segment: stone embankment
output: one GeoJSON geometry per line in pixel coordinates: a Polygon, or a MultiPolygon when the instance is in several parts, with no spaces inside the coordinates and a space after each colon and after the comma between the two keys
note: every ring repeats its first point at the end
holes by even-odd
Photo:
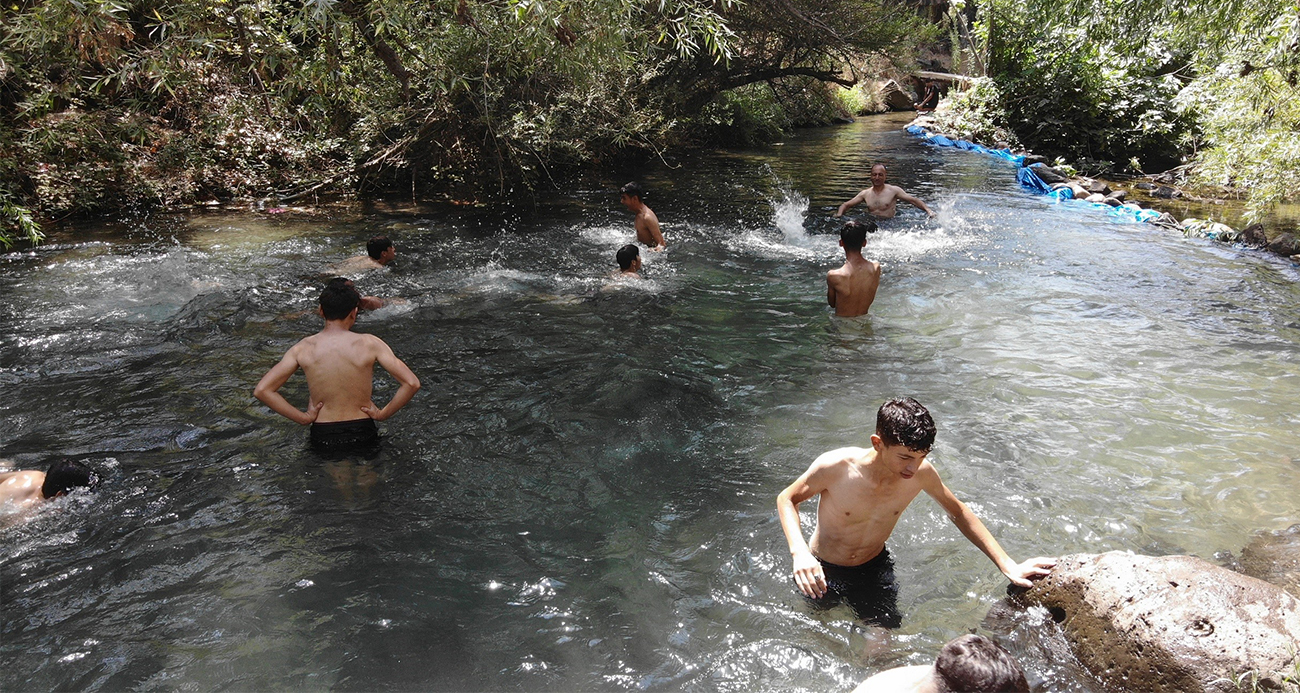
{"type": "Polygon", "coordinates": [[[1120,552],[1063,556],[1052,573],[1015,598],[1020,604],[1045,606],[1057,621],[1077,660],[1109,687],[1119,690],[1171,693],[1252,690],[1300,691],[1300,600],[1277,586],[1188,556],[1149,557],[1120,552]]]}

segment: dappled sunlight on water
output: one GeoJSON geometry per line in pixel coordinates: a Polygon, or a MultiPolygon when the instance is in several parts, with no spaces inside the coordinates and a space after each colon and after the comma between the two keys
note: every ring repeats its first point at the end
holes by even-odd
{"type": "MultiPolygon", "coordinates": [[[[905,512],[891,541],[905,623],[882,644],[843,607],[816,612],[794,589],[774,496],[824,450],[868,441],[881,400],[912,394],[932,409],[940,430],[931,461],[1014,557],[1122,549],[1149,553],[1239,551],[1255,531],[1285,528],[1299,517],[1300,275],[1277,258],[1061,209],[1018,190],[1010,166],[969,152],[928,149],[886,119],[802,133],[773,150],[702,155],[688,166],[641,171],[669,249],[642,252],[644,280],[614,280],[615,251],[635,237],[615,187],[583,186],[541,211],[459,209],[324,216],[208,215],[56,234],[46,247],[0,255],[0,456],[34,468],[61,454],[87,459],[107,476],[98,493],[64,498],[28,518],[2,515],[5,689],[317,689],[841,691],[885,667],[929,663],[944,641],[982,625],[1007,583],[927,497],[905,512]],[[356,329],[381,336],[417,373],[425,386],[408,407],[383,424],[384,448],[364,458],[324,459],[304,449],[306,431],[255,403],[251,387],[288,347],[320,326],[313,307],[322,281],[376,233],[391,233],[400,251],[393,267],[353,276],[362,293],[402,300],[360,317],[356,329]],[[928,201],[935,218],[905,204],[868,239],[865,253],[885,267],[880,293],[868,317],[839,320],[825,307],[825,272],[843,263],[834,208],[860,190],[874,161],[888,162],[892,181],[928,201]]],[[[1099,691],[1085,675],[1039,655],[1060,643],[1049,617],[1025,611],[1005,616],[1003,642],[1024,661],[1037,691],[1099,691]]],[[[300,375],[283,392],[301,406],[307,389],[300,375]]],[[[386,400],[396,385],[379,373],[375,397],[386,400]]]]}

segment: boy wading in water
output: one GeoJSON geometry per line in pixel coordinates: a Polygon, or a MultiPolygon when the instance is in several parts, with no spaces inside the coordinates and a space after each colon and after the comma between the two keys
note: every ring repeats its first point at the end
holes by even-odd
{"type": "Polygon", "coordinates": [[[276,412],[302,425],[311,424],[311,445],[323,450],[344,450],[370,446],[378,443],[379,437],[375,422],[387,419],[408,403],[421,386],[418,378],[379,337],[350,331],[356,320],[360,296],[351,283],[331,281],[320,296],[320,309],[326,323],[321,332],[302,340],[288,350],[281,361],[266,373],[254,389],[254,396],[276,412]],[[310,401],[306,413],[289,403],[278,391],[300,367],[308,380],[310,401]],[[372,400],[373,366],[377,362],[398,382],[399,388],[387,405],[380,409],[372,400]]]}
{"type": "Polygon", "coordinates": [[[877,293],[882,272],[880,263],[865,259],[861,252],[867,233],[874,233],[877,229],[875,222],[869,221],[849,221],[841,230],[840,246],[844,248],[846,260],[842,267],[828,272],[827,277],[828,292],[827,301],[830,307],[834,308],[838,317],[857,317],[867,313],[877,293]]]}
{"type": "Polygon", "coordinates": [[[978,518],[943,483],[932,465],[925,460],[935,439],[936,428],[928,411],[913,398],[899,398],[887,401],[878,410],[876,432],[871,437],[872,449],[848,447],[830,451],[817,458],[808,470],[778,496],[776,508],[793,558],[793,576],[800,591],[820,606],[830,606],[845,600],[863,621],[893,629],[901,625],[901,614],[897,611],[893,564],[885,545],[902,512],[922,490],[931,496],[946,512],[958,529],[1016,585],[1030,587],[1029,578],[1046,575],[1056,560],[1038,557],[1018,564],[1008,556],[978,518]],[[819,495],[816,528],[809,543],[804,542],[797,505],[819,495]]]}

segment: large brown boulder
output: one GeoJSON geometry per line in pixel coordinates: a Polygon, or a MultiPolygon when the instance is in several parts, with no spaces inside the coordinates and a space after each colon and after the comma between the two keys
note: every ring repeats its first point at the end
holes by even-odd
{"type": "Polygon", "coordinates": [[[1300,523],[1286,530],[1262,533],[1256,536],[1242,551],[1240,561],[1240,572],[1279,586],[1296,596],[1300,596],[1300,523]]]}
{"type": "Polygon", "coordinates": [[[898,83],[891,79],[886,81],[880,88],[879,92],[885,104],[892,110],[913,110],[913,98],[900,87],[898,83]]]}
{"type": "Polygon", "coordinates": [[[1284,687],[1287,677],[1295,677],[1300,648],[1300,600],[1275,586],[1189,556],[1150,557],[1118,552],[1083,554],[1062,557],[1053,572],[1018,597],[1021,602],[1045,606],[1059,623],[1078,660],[1109,686],[1122,690],[1176,693],[1237,690],[1236,679],[1253,676],[1262,688],[1284,687]]]}

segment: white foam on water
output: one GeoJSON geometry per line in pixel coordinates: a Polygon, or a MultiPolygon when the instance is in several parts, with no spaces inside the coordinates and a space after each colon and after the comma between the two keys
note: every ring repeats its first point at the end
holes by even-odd
{"type": "Polygon", "coordinates": [[[809,208],[809,201],[807,197],[783,184],[779,189],[780,197],[768,200],[772,206],[771,229],[754,229],[742,231],[737,238],[740,250],[771,259],[797,258],[811,261],[825,259],[834,255],[837,250],[837,239],[830,236],[808,234],[804,226],[806,214],[809,208]]]}
{"type": "Polygon", "coordinates": [[[626,244],[635,242],[635,231],[630,222],[626,225],[585,227],[578,230],[578,235],[585,241],[592,244],[612,248],[616,250],[626,244]]]}

